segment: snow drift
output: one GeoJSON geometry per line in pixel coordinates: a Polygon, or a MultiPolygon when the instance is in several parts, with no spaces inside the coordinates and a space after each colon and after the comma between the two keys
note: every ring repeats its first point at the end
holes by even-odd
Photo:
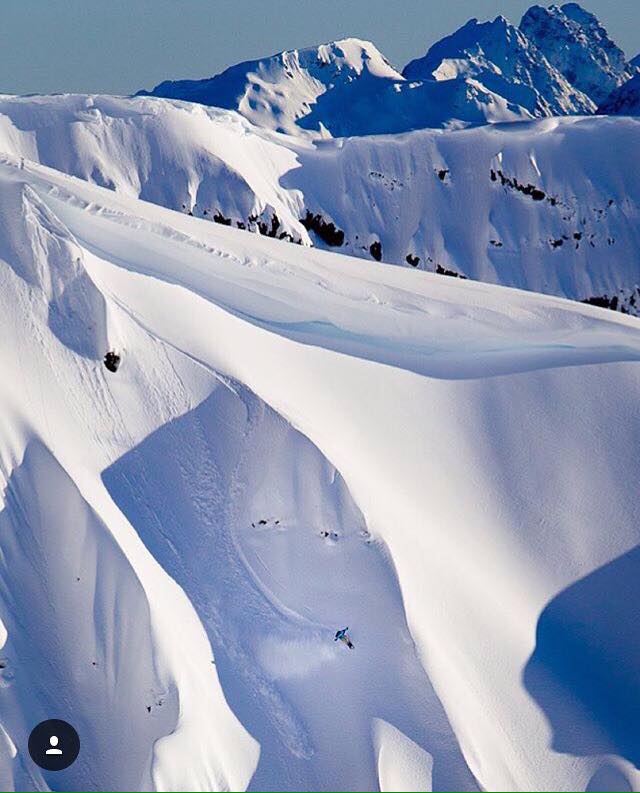
{"type": "Polygon", "coordinates": [[[370,263],[229,229],[84,182],[40,165],[8,157],[0,167],[2,227],[0,380],[2,477],[0,615],[3,624],[0,773],[7,788],[78,787],[160,789],[397,789],[411,782],[435,789],[581,789],[606,781],[639,789],[635,727],[619,704],[640,675],[633,631],[639,518],[636,502],[640,336],[638,320],[560,299],[370,263]],[[82,756],[59,780],[33,766],[25,750],[30,724],[54,713],[80,727],[82,756]],[[101,341],[122,353],[122,366],[114,375],[58,327],[89,327],[101,316],[101,341]],[[50,325],[51,284],[80,278],[89,301],[58,303],[59,325],[50,325]],[[572,678],[563,658],[588,645],[590,667],[572,678]],[[348,625],[356,648],[351,652],[333,642],[334,629],[348,625]],[[118,763],[104,761],[108,741],[127,748],[118,763]],[[38,210],[23,228],[19,211],[24,195],[38,210]],[[29,242],[27,259],[10,243],[18,234],[29,242]],[[32,260],[39,280],[23,277],[32,260]]]}

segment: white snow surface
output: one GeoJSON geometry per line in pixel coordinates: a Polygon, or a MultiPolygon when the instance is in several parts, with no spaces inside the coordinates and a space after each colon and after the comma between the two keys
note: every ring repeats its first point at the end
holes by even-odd
{"type": "Polygon", "coordinates": [[[260,223],[269,232],[276,217],[276,235],[366,258],[375,266],[371,246],[379,242],[382,261],[431,270],[448,270],[474,279],[578,299],[619,295],[633,312],[640,308],[638,297],[630,299],[640,283],[640,128],[637,118],[567,117],[452,131],[423,130],[405,134],[309,142],[257,128],[236,113],[173,100],[68,95],[49,97],[0,97],[0,150],[41,163],[129,196],[257,231],[260,223]],[[328,242],[302,224],[308,213],[337,228],[343,235],[328,242]]]}
{"type": "Polygon", "coordinates": [[[638,620],[640,326],[637,319],[552,297],[372,263],[224,228],[66,175],[40,164],[6,155],[0,167],[0,416],[0,616],[4,638],[0,676],[0,776],[4,789],[323,790],[597,789],[601,784],[640,789],[637,722],[640,639],[638,620]],[[46,717],[67,718],[82,734],[79,760],[63,773],[43,772],[30,761],[25,745],[31,726],[46,717]],[[118,373],[107,372],[100,359],[106,347],[123,355],[118,373]],[[335,629],[348,626],[355,649],[333,642],[335,629]]]}

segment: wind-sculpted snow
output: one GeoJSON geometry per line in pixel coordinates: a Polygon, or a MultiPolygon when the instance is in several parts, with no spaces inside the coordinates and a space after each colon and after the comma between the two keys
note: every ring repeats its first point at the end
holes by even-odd
{"type": "Polygon", "coordinates": [[[640,305],[636,292],[640,281],[640,178],[639,174],[640,128],[634,119],[616,118],[551,119],[446,132],[423,130],[400,136],[380,136],[310,143],[260,130],[232,112],[155,98],[120,99],[111,97],[62,96],[0,99],[0,147],[15,158],[33,159],[91,182],[112,187],[119,194],[142,198],[223,225],[237,227],[308,246],[315,245],[368,259],[373,266],[377,260],[573,298],[637,313],[640,305]]]}
{"type": "MultiPolygon", "coordinates": [[[[579,303],[402,268],[393,268],[243,232],[119,194],[28,161],[7,158],[0,168],[2,195],[29,195],[40,210],[28,231],[36,241],[54,233],[74,242],[85,273],[104,302],[107,343],[122,356],[114,374],[48,325],[48,302],[25,299],[33,288],[18,271],[25,262],[3,241],[0,298],[0,383],[2,476],[0,607],[4,639],[0,669],[1,777],[6,788],[37,789],[60,784],[34,768],[24,746],[31,725],[53,709],[86,734],[82,759],[65,773],[65,787],[160,789],[397,789],[410,783],[435,789],[583,789],[604,783],[640,788],[629,722],[633,682],[640,672],[632,627],[638,536],[639,432],[635,416],[640,390],[640,327],[636,319],[579,303]],[[101,749],[109,738],[124,742],[120,763],[108,763],[101,749]],[[335,630],[348,625],[354,650],[333,641],[335,630]]],[[[60,305],[69,324],[90,320],[92,308],[60,305]]],[[[16,210],[0,204],[4,241],[16,210]]],[[[516,200],[536,205],[520,173],[516,200]]],[[[515,179],[505,155],[499,168],[515,179]]]]}

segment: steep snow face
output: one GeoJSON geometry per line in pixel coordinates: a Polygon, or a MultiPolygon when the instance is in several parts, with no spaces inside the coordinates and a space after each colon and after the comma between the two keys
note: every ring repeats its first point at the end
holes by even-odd
{"type": "Polygon", "coordinates": [[[521,31],[543,52],[547,59],[567,80],[574,87],[586,95],[597,105],[601,104],[613,90],[631,77],[634,70],[626,61],[624,53],[609,37],[605,29],[594,15],[586,11],[577,3],[571,2],[559,7],[555,5],[549,7],[533,6],[524,14],[520,24],[521,31]]]}
{"type": "Polygon", "coordinates": [[[613,115],[627,115],[636,116],[640,115],[640,74],[636,74],[635,76],[612,91],[602,104],[598,108],[598,113],[613,115]]]}
{"type": "Polygon", "coordinates": [[[302,137],[333,137],[401,132],[417,128],[449,126],[466,123],[484,123],[488,120],[514,120],[523,114],[482,85],[462,80],[447,87],[406,81],[388,62],[372,43],[355,39],[347,39],[310,48],[283,52],[268,58],[238,64],[207,80],[165,81],[150,91],[139,94],[178,99],[236,110],[253,123],[264,128],[302,137]]]}
{"type": "Polygon", "coordinates": [[[505,98],[510,106],[523,108],[529,116],[543,116],[588,113],[594,111],[594,104],[589,98],[571,86],[519,29],[501,15],[492,21],[481,23],[473,18],[457,31],[433,45],[424,57],[410,62],[402,72],[407,79],[431,79],[446,81],[457,78],[472,78],[489,90],[505,98]]]}
{"type": "MultiPolygon", "coordinates": [[[[47,301],[31,304],[18,253],[6,246],[0,264],[0,456],[2,476],[0,595],[3,646],[0,673],[0,776],[7,789],[336,789],[403,789],[409,784],[436,790],[515,789],[588,789],[606,780],[620,789],[638,789],[638,543],[638,426],[634,419],[640,394],[640,327],[637,320],[554,298],[389,267],[241,233],[80,181],[32,162],[0,164],[0,189],[18,198],[28,189],[40,202],[39,224],[78,245],[81,265],[106,305],[108,341],[124,354],[116,375],[80,352],[49,328],[47,301]],[[25,750],[29,727],[52,710],[78,725],[85,741],[81,760],[56,780],[34,768],[25,750]],[[333,642],[334,630],[349,625],[354,651],[333,642]],[[107,762],[104,747],[114,742],[121,760],[107,762]]],[[[0,234],[18,222],[17,204],[0,206],[0,234]]],[[[67,307],[64,319],[74,325],[78,313],[67,307]]]]}
{"type": "Polygon", "coordinates": [[[113,789],[244,789],[256,767],[259,749],[226,704],[211,658],[210,644],[190,602],[148,552],[100,483],[101,470],[172,415],[183,412],[191,399],[211,390],[211,378],[195,376],[186,395],[180,384],[193,366],[137,330],[96,284],[87,267],[91,256],[22,171],[4,169],[1,181],[0,307],[2,380],[0,390],[3,419],[0,434],[0,609],[2,652],[0,691],[3,735],[0,768],[3,789],[113,789]],[[81,736],[81,754],[72,768],[62,772],[44,772],[32,763],[25,748],[33,725],[54,715],[74,723],[81,736]],[[109,346],[138,348],[140,366],[120,370],[116,389],[100,359],[109,346]],[[191,769],[178,769],[166,755],[187,750],[197,765],[191,769]],[[197,701],[202,703],[199,717],[192,711],[197,701]],[[160,399],[157,381],[163,380],[164,395],[160,399]]]}
{"type": "MultiPolygon", "coordinates": [[[[640,283],[640,181],[635,153],[640,145],[640,126],[629,118],[556,119],[444,132],[418,131],[402,136],[361,138],[313,143],[260,130],[235,113],[170,100],[66,96],[0,99],[0,146],[15,158],[31,158],[91,182],[110,186],[120,194],[141,198],[206,219],[366,258],[373,264],[377,260],[575,298],[597,300],[636,312],[638,301],[635,289],[640,283]]],[[[447,87],[458,81],[431,82],[447,87]]]]}
{"type": "Polygon", "coordinates": [[[0,194],[0,209],[5,217],[14,219],[7,224],[0,240],[0,256],[27,285],[29,298],[36,311],[36,306],[46,311],[49,328],[65,344],[80,354],[93,359],[100,359],[104,353],[106,341],[106,311],[103,298],[89,277],[82,263],[82,251],[66,228],[58,222],[47,207],[27,184],[7,184],[0,194]]]}
{"type": "MultiPolygon", "coordinates": [[[[96,184],[188,213],[196,208],[210,218],[220,211],[227,217],[242,219],[248,228],[257,229],[259,220],[268,223],[275,213],[287,223],[286,230],[293,232],[291,196],[279,183],[280,175],[296,166],[296,154],[274,137],[264,136],[237,113],[176,102],[141,98],[130,100],[106,96],[65,95],[22,98],[0,97],[0,150],[35,160],[96,184]]],[[[297,224],[298,231],[305,233],[304,227],[297,224]]]]}

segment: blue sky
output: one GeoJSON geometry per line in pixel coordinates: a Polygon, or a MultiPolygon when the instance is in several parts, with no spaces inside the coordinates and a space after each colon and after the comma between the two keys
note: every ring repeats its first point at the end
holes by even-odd
{"type": "MultiPolygon", "coordinates": [[[[372,40],[395,65],[403,66],[408,60],[424,53],[429,45],[473,17],[486,19],[502,13],[516,23],[531,2],[514,0],[329,0],[131,0],[0,0],[0,92],[17,93],[74,91],[85,92],[130,93],[142,87],[149,88],[165,78],[207,77],[234,63],[294,47],[300,47],[351,35],[372,40]]],[[[640,0],[586,0],[585,7],[597,14],[611,34],[630,57],[640,52],[640,0]]]]}

